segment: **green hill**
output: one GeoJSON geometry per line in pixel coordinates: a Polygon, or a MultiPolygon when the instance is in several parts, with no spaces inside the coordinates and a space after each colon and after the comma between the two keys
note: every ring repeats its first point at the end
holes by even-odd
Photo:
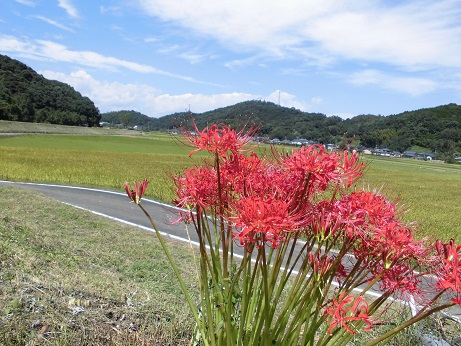
{"type": "Polygon", "coordinates": [[[286,139],[303,138],[323,143],[341,143],[345,136],[354,141],[354,145],[371,148],[382,147],[401,152],[419,147],[428,152],[437,152],[439,159],[451,160],[461,152],[461,106],[454,103],[436,107],[404,112],[400,114],[386,116],[368,115],[361,115],[344,120],[337,116],[327,116],[323,114],[303,112],[293,108],[282,107],[271,102],[257,101],[247,101],[230,106],[198,114],[191,114],[187,112],[177,113],[154,119],[133,111],[114,112],[103,114],[101,119],[114,123],[120,123],[120,114],[130,113],[128,126],[142,126],[146,129],[163,131],[167,130],[178,129],[185,126],[190,128],[192,116],[200,129],[210,123],[224,123],[236,128],[254,124],[259,127],[261,136],[272,138],[286,139]]]}
{"type": "Polygon", "coordinates": [[[5,55],[0,55],[0,120],[7,120],[27,122],[49,123],[53,124],[87,126],[98,126],[100,119],[99,111],[90,99],[81,95],[70,86],[61,82],[46,79],[24,64],[5,55]]]}

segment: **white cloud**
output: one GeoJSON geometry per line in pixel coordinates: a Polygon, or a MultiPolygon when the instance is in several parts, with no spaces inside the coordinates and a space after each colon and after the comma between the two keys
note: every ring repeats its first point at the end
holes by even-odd
{"type": "Polygon", "coordinates": [[[79,16],[77,9],[74,7],[70,0],[58,0],[58,6],[62,8],[66,11],[68,15],[74,18],[78,18],[79,16]]]}
{"type": "Polygon", "coordinates": [[[166,94],[151,86],[143,84],[125,84],[117,82],[99,81],[83,70],[75,71],[68,75],[63,73],[46,70],[40,72],[45,78],[57,80],[69,84],[83,95],[89,97],[102,112],[112,111],[125,109],[138,111],[149,116],[158,117],[178,112],[183,112],[189,109],[194,113],[200,113],[250,100],[262,99],[278,104],[278,98],[280,93],[281,105],[285,107],[294,107],[305,111],[308,106],[296,100],[296,96],[282,91],[275,91],[266,96],[238,92],[206,95],[189,93],[176,95],[166,94]]]}
{"type": "Polygon", "coordinates": [[[449,5],[450,1],[440,2],[420,2],[416,4],[393,8],[373,8],[360,11],[351,11],[334,13],[318,20],[306,29],[308,36],[321,43],[322,48],[338,56],[353,59],[380,62],[412,69],[423,69],[435,66],[456,67],[461,67],[461,61],[455,56],[461,52],[461,43],[459,39],[461,32],[461,27],[458,19],[450,18],[443,12],[448,11],[460,13],[460,9],[449,5]]]}
{"type": "Polygon", "coordinates": [[[150,66],[136,63],[112,57],[108,57],[92,51],[75,51],[67,49],[67,47],[61,44],[55,42],[42,40],[37,40],[38,45],[34,51],[39,55],[45,56],[54,60],[75,63],[83,65],[106,69],[113,69],[121,67],[137,72],[144,73],[153,73],[166,74],[166,72],[158,70],[150,66]]]}
{"type": "Polygon", "coordinates": [[[323,102],[323,98],[319,96],[316,96],[311,99],[311,104],[316,105],[322,104],[323,102]]]}
{"type": "Polygon", "coordinates": [[[7,35],[0,35],[0,46],[1,51],[6,52],[12,52],[27,53],[29,50],[30,45],[28,42],[19,40],[16,37],[7,35]]]}
{"type": "Polygon", "coordinates": [[[303,111],[307,111],[310,107],[310,106],[302,102],[297,101],[296,99],[296,95],[295,95],[285,92],[278,90],[276,90],[268,95],[265,99],[267,101],[274,102],[272,103],[278,104],[283,107],[287,107],[291,108],[292,107],[303,111]]]}
{"type": "Polygon", "coordinates": [[[56,21],[46,17],[38,15],[37,15],[33,17],[40,20],[41,20],[49,24],[64,30],[72,32],[76,32],[74,30],[56,21]]]}
{"type": "Polygon", "coordinates": [[[99,7],[101,15],[102,14],[110,14],[119,17],[123,15],[124,11],[123,7],[119,6],[113,6],[115,5],[109,6],[104,6],[102,5],[99,7]]]}
{"type": "MultiPolygon", "coordinates": [[[[83,70],[74,71],[69,75],[63,73],[46,70],[40,72],[45,78],[57,80],[70,85],[81,94],[90,98],[102,112],[114,110],[129,109],[140,110],[140,106],[143,111],[149,110],[149,104],[153,103],[155,97],[159,94],[158,90],[148,85],[140,84],[125,84],[117,82],[99,81],[92,77],[90,74],[83,70]]],[[[145,114],[152,115],[152,109],[145,114]]]]}
{"type": "Polygon", "coordinates": [[[29,7],[35,7],[36,5],[37,4],[33,1],[29,0],[15,0],[16,2],[29,7]]]}
{"type": "Polygon", "coordinates": [[[400,2],[375,1],[371,2],[353,2],[346,0],[327,0],[321,2],[310,0],[274,1],[258,1],[236,0],[228,2],[210,0],[199,1],[139,0],[140,6],[149,15],[178,24],[194,32],[218,40],[229,49],[253,51],[262,50],[274,57],[289,57],[292,53],[311,62],[334,63],[333,57],[385,63],[407,69],[426,69],[434,66],[461,67],[461,29],[459,1],[448,0],[430,1],[419,0],[400,2]]]}
{"type": "Polygon", "coordinates": [[[49,60],[77,64],[81,66],[88,66],[106,70],[110,70],[114,71],[120,68],[124,68],[139,73],[149,73],[162,75],[191,82],[198,83],[209,84],[195,79],[191,77],[168,72],[154,67],[99,54],[91,51],[78,51],[70,50],[65,46],[55,42],[42,40],[30,41],[21,40],[13,36],[5,35],[0,35],[0,51],[5,52],[13,52],[31,59],[42,60],[47,59],[49,60]]]}
{"type": "Polygon", "coordinates": [[[206,59],[206,55],[197,54],[189,53],[183,53],[179,55],[179,57],[187,61],[192,65],[197,64],[206,59]]]}
{"type": "Polygon", "coordinates": [[[159,39],[155,37],[148,37],[144,39],[144,42],[148,43],[152,43],[160,41],[159,40],[159,39]]]}
{"type": "Polygon", "coordinates": [[[224,66],[230,69],[237,69],[251,65],[255,64],[258,60],[258,57],[256,56],[252,56],[242,59],[237,59],[224,63],[224,66]]]}
{"type": "Polygon", "coordinates": [[[363,71],[357,72],[352,75],[349,80],[352,84],[361,86],[368,85],[376,85],[382,88],[405,93],[413,96],[417,96],[429,93],[437,89],[439,85],[435,82],[426,78],[410,77],[388,75],[380,71],[367,69],[363,71]]]}

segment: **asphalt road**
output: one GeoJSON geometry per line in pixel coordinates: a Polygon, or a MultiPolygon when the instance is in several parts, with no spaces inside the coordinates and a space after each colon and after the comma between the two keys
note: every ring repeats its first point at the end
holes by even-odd
{"type": "MultiPolygon", "coordinates": [[[[125,192],[120,192],[114,191],[71,186],[16,182],[0,181],[0,186],[14,186],[37,191],[51,198],[69,205],[92,212],[99,215],[121,222],[153,231],[152,227],[147,218],[137,205],[131,202],[125,192]]],[[[178,217],[178,209],[169,205],[143,198],[142,203],[144,207],[151,215],[162,233],[178,240],[185,241],[189,241],[183,224],[172,225],[172,224],[178,217]]],[[[191,240],[195,242],[196,238],[194,232],[190,232],[191,240]]]]}
{"type": "MultiPolygon", "coordinates": [[[[98,215],[106,217],[116,221],[128,224],[148,230],[153,231],[152,227],[144,214],[137,205],[131,203],[125,192],[121,192],[89,188],[58,185],[43,184],[0,181],[0,186],[14,186],[37,191],[51,198],[75,207],[89,211],[98,215]]],[[[174,224],[174,221],[178,219],[178,209],[169,205],[143,198],[142,204],[153,218],[162,234],[176,240],[187,242],[191,241],[197,245],[197,237],[193,228],[189,231],[190,241],[183,223],[174,224]]],[[[461,322],[461,309],[458,305],[449,310],[449,314],[461,322]]],[[[243,254],[243,249],[238,247],[233,248],[238,257],[243,254]]],[[[381,295],[377,288],[367,293],[376,296],[381,295]]]]}

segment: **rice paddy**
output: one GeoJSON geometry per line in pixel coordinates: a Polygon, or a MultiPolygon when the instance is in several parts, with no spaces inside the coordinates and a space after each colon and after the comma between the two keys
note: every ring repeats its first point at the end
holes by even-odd
{"type": "MultiPolygon", "coordinates": [[[[200,154],[189,157],[190,148],[180,144],[176,137],[158,133],[139,135],[134,136],[75,135],[63,134],[35,134],[15,136],[0,136],[0,179],[6,180],[62,184],[97,187],[122,191],[125,181],[149,179],[150,183],[147,193],[150,197],[161,201],[170,202],[174,197],[171,177],[192,166],[200,163],[200,154]]],[[[461,241],[461,166],[434,162],[364,156],[364,161],[368,163],[367,172],[357,185],[358,188],[377,189],[393,201],[398,199],[402,209],[409,210],[404,216],[405,221],[416,221],[419,228],[418,237],[436,237],[446,240],[453,238],[461,241]]]]}

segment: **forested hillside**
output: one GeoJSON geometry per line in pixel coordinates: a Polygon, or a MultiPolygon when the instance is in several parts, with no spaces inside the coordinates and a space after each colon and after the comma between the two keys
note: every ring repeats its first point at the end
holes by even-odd
{"type": "Polygon", "coordinates": [[[162,130],[157,125],[159,121],[157,118],[152,118],[139,112],[132,110],[121,110],[119,111],[115,111],[104,113],[102,115],[101,120],[113,126],[118,125],[124,128],[132,128],[136,126],[140,127],[144,130],[148,131],[155,130],[162,130]]]}
{"type": "MultiPolygon", "coordinates": [[[[210,123],[225,123],[236,128],[240,128],[245,124],[258,126],[260,130],[260,135],[270,138],[288,139],[301,138],[317,141],[321,143],[340,143],[345,136],[350,139],[354,137],[354,144],[370,148],[383,147],[402,152],[414,148],[423,148],[428,151],[437,153],[441,159],[449,160],[461,154],[461,106],[453,104],[406,112],[389,116],[361,115],[344,120],[336,116],[328,116],[317,113],[308,113],[292,108],[282,107],[270,102],[258,101],[247,101],[230,106],[199,114],[190,114],[186,112],[173,114],[156,119],[131,111],[129,117],[128,126],[141,125],[146,129],[155,130],[169,130],[189,125],[192,116],[200,129],[210,123]]],[[[108,119],[113,123],[121,123],[119,116],[121,112],[114,112],[103,115],[103,120],[108,119]]]]}
{"type": "Polygon", "coordinates": [[[52,80],[46,79],[24,64],[5,55],[0,55],[0,120],[7,120],[29,122],[43,122],[55,124],[87,126],[99,126],[100,116],[99,111],[94,104],[89,98],[83,96],[67,84],[52,80]]]}

